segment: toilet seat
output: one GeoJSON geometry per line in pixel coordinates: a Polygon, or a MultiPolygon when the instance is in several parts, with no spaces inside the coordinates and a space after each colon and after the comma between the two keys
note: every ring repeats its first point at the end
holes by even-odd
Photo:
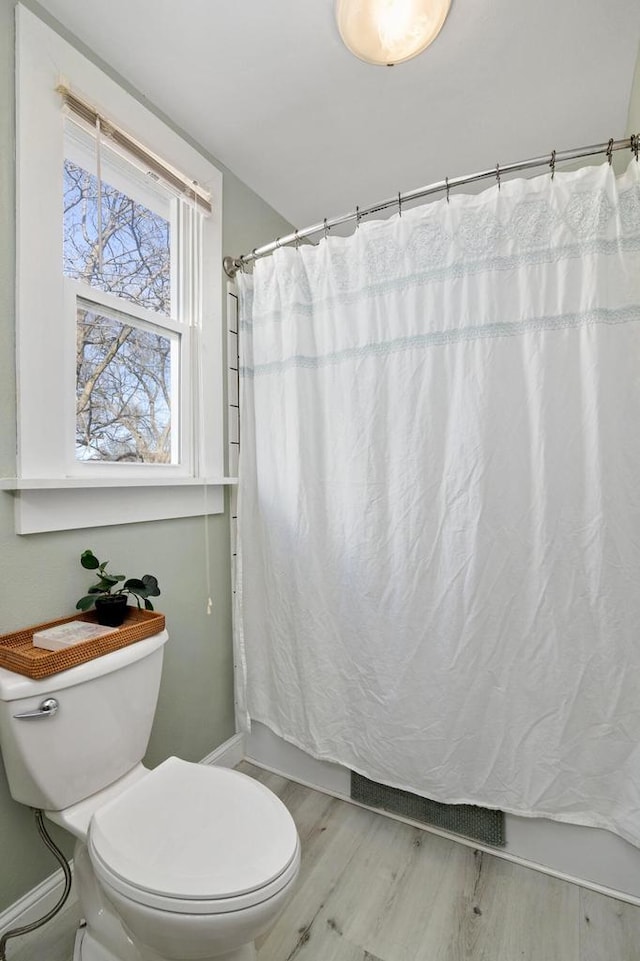
{"type": "Polygon", "coordinates": [[[102,882],[130,900],[169,912],[192,914],[212,914],[234,911],[266,901],[284,888],[297,874],[300,858],[299,841],[294,821],[281,801],[259,782],[229,769],[196,764],[170,758],[94,814],[89,831],[88,846],[93,869],[102,882]]]}

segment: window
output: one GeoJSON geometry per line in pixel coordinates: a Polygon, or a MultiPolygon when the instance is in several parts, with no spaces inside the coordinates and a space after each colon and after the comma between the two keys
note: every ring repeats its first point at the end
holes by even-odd
{"type": "Polygon", "coordinates": [[[177,295],[179,290],[191,290],[202,273],[202,244],[179,242],[180,223],[200,238],[203,215],[191,201],[176,196],[162,181],[156,180],[111,149],[96,127],[88,132],[73,119],[66,120],[62,191],[63,244],[61,268],[68,291],[66,302],[72,304],[76,316],[75,413],[75,460],[117,464],[190,464],[188,416],[194,379],[188,365],[191,357],[190,329],[202,326],[198,302],[177,295]]]}
{"type": "Polygon", "coordinates": [[[75,450],[76,460],[118,463],[175,463],[178,459],[177,431],[175,426],[177,401],[176,379],[172,374],[179,362],[180,335],[161,334],[154,325],[146,329],[130,315],[119,315],[91,302],[77,298],[76,413],[75,450]]]}
{"type": "Polygon", "coordinates": [[[222,359],[220,249],[221,174],[201,155],[23,7],[18,6],[18,247],[18,467],[19,531],[48,530],[197,514],[222,509],[222,359]],[[32,522],[26,517],[35,499],[41,502],[32,522]],[[87,503],[87,511],[76,517],[79,503],[87,503]],[[69,490],[84,493],[70,499],[69,490]]]}

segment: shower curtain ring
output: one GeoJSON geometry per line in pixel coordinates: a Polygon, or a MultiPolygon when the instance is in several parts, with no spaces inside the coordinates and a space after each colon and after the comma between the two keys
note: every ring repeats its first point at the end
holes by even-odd
{"type": "Polygon", "coordinates": [[[501,188],[501,180],[499,163],[497,163],[496,166],[496,178],[498,189],[499,191],[501,188]]]}
{"type": "Polygon", "coordinates": [[[359,228],[360,222],[360,213],[359,208],[357,205],[356,207],[355,215],[356,219],[356,230],[360,229],[359,228]]]}
{"type": "Polygon", "coordinates": [[[614,140],[613,138],[610,138],[607,148],[606,154],[609,165],[613,164],[612,163],[613,146],[614,140]]]}
{"type": "Polygon", "coordinates": [[[450,192],[449,181],[448,177],[445,178],[446,192],[446,198],[448,204],[450,201],[450,192]]]}
{"type": "Polygon", "coordinates": [[[631,135],[630,148],[635,157],[636,162],[638,162],[639,156],[640,138],[640,134],[631,135]]]}
{"type": "Polygon", "coordinates": [[[327,224],[327,219],[325,216],[324,221],[324,228],[323,226],[324,237],[325,241],[327,239],[328,235],[329,228],[327,224]]]}
{"type": "Polygon", "coordinates": [[[294,233],[294,241],[296,251],[299,247],[299,244],[298,229],[296,229],[294,233]]]}
{"type": "Polygon", "coordinates": [[[399,191],[397,196],[398,198],[398,213],[399,217],[402,217],[402,201],[401,192],[399,191]]]}
{"type": "Polygon", "coordinates": [[[556,150],[554,149],[552,150],[551,159],[549,165],[551,169],[551,180],[553,181],[555,175],[556,161],[556,150]]]}

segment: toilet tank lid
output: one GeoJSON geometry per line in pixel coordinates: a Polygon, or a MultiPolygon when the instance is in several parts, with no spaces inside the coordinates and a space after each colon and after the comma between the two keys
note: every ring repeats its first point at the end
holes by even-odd
{"type": "Polygon", "coordinates": [[[33,696],[50,694],[85,682],[119,669],[144,658],[166,643],[169,636],[166,629],[152,636],[138,641],[117,650],[85,662],[66,670],[41,679],[33,679],[0,667],[0,701],[12,701],[33,696]]]}
{"type": "Polygon", "coordinates": [[[134,888],[171,898],[213,901],[217,899],[236,897],[267,886],[284,872],[297,854],[298,836],[293,819],[279,798],[259,782],[236,771],[169,758],[119,797],[96,812],[90,827],[90,850],[111,873],[134,888]]]}

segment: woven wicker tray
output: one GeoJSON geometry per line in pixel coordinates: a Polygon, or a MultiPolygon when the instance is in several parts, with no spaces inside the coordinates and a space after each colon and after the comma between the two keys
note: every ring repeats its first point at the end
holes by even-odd
{"type": "Polygon", "coordinates": [[[34,632],[76,620],[83,620],[97,624],[95,612],[79,613],[52,621],[35,625],[9,634],[0,635],[0,666],[34,679],[46,677],[111,652],[159,632],[165,628],[165,615],[128,606],[126,618],[122,626],[105,636],[84,641],[63,650],[50,651],[34,647],[32,640],[34,632]]]}

